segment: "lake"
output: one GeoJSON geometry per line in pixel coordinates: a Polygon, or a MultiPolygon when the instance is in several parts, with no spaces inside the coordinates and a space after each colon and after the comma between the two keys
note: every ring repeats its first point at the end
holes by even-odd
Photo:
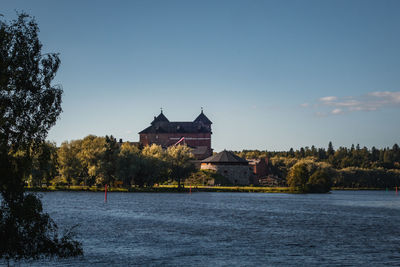
{"type": "Polygon", "coordinates": [[[274,194],[252,193],[195,193],[191,194],[167,193],[108,193],[108,202],[104,204],[104,193],[86,192],[51,192],[41,193],[44,208],[62,229],[78,224],[76,229],[77,239],[83,243],[85,256],[66,260],[42,261],[33,261],[25,264],[36,266],[108,266],[146,265],[225,266],[258,266],[296,266],[300,265],[313,266],[355,266],[400,265],[400,197],[391,191],[334,191],[329,194],[274,194]]]}

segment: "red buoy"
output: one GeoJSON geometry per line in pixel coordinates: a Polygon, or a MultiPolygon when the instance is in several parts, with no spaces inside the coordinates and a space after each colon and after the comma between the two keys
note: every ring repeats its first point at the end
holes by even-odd
{"type": "Polygon", "coordinates": [[[107,183],[105,186],[105,202],[107,202],[107,183]]]}

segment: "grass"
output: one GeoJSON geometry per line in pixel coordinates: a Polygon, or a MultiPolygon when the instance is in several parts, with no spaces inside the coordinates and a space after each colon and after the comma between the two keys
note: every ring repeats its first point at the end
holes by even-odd
{"type": "MultiPolygon", "coordinates": [[[[191,187],[187,185],[183,188],[178,189],[177,185],[159,185],[152,187],[145,187],[141,188],[137,187],[126,188],[118,187],[108,187],[108,192],[143,192],[166,193],[187,193],[191,190],[192,193],[199,192],[231,192],[266,193],[296,193],[291,191],[289,187],[273,187],[251,186],[204,186],[200,185],[191,187]]],[[[101,187],[91,186],[93,187],[85,186],[78,186],[51,186],[47,187],[45,186],[41,188],[39,187],[26,187],[26,190],[31,191],[38,191],[42,192],[51,191],[76,191],[99,192],[104,192],[105,188],[101,187]]],[[[386,190],[381,188],[349,188],[333,187],[332,190],[378,190],[386,190]]],[[[389,190],[394,190],[393,188],[389,188],[389,190]]]]}
{"type": "MultiPolygon", "coordinates": [[[[184,188],[178,189],[177,185],[158,185],[160,186],[138,188],[140,187],[131,187],[130,189],[117,187],[108,187],[108,192],[155,192],[159,193],[164,192],[188,192],[191,190],[192,193],[199,192],[243,192],[266,193],[289,193],[290,191],[288,187],[265,187],[243,186],[192,186],[190,189],[190,186],[185,186],[184,188]]],[[[79,191],[100,192],[104,192],[105,188],[92,186],[93,187],[83,186],[51,186],[47,187],[25,187],[29,191],[79,191]]]]}
{"type": "MultiPolygon", "coordinates": [[[[367,187],[363,187],[355,188],[357,187],[352,188],[340,187],[332,187],[331,190],[343,190],[354,191],[371,190],[373,191],[386,190],[385,188],[381,188],[367,187]]],[[[395,190],[395,188],[389,187],[386,189],[391,190],[395,190]]]]}
{"type": "MultiPolygon", "coordinates": [[[[270,193],[285,193],[289,192],[289,188],[287,187],[265,187],[245,186],[192,186],[192,190],[212,192],[249,192],[270,193]]],[[[186,188],[191,188],[188,186],[186,186],[186,188]]],[[[162,187],[164,186],[159,186],[162,187]]]]}

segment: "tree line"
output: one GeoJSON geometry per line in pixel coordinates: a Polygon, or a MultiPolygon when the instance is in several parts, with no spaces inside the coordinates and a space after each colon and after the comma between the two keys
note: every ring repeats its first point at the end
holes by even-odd
{"type": "Polygon", "coordinates": [[[63,142],[59,148],[52,142],[44,142],[35,150],[33,164],[30,174],[26,177],[26,181],[33,186],[39,186],[43,184],[96,186],[104,186],[105,184],[130,188],[131,186],[148,187],[168,181],[176,182],[180,188],[183,180],[191,174],[195,169],[191,162],[193,155],[188,147],[183,145],[173,146],[164,149],[158,145],[139,147],[129,142],[119,142],[112,136],[101,137],[90,135],[82,139],[63,142]]]}
{"type": "MultiPolygon", "coordinates": [[[[332,186],[350,188],[382,188],[400,186],[400,147],[395,143],[391,148],[387,147],[379,149],[373,147],[369,149],[365,146],[361,148],[360,145],[353,145],[349,148],[341,147],[335,150],[331,141],[326,148],[305,147],[295,150],[292,147],[289,151],[245,150],[236,153],[240,156],[249,159],[267,157],[269,160],[269,173],[286,180],[288,184],[293,186],[293,173],[301,173],[302,188],[305,189],[309,179],[317,169],[309,165],[318,165],[324,176],[329,176],[329,182],[332,186]],[[302,164],[306,164],[306,166],[298,167],[302,164]],[[299,172],[300,168],[304,171],[299,172]],[[305,176],[309,177],[306,180],[305,176]]],[[[299,185],[298,180],[294,184],[299,185]]],[[[319,175],[321,178],[321,171],[319,175]]]]}
{"type": "Polygon", "coordinates": [[[379,149],[373,147],[369,149],[365,146],[361,148],[359,144],[355,146],[353,145],[349,148],[343,147],[339,147],[336,151],[333,147],[332,142],[329,142],[327,149],[323,148],[317,148],[314,146],[308,147],[308,146],[295,150],[291,147],[289,151],[276,151],[244,150],[236,153],[240,156],[245,158],[278,157],[292,158],[299,159],[312,157],[319,161],[328,162],[335,168],[340,169],[350,167],[356,167],[370,169],[380,168],[391,169],[400,169],[400,149],[397,143],[391,147],[387,147],[379,149]]]}
{"type": "MultiPolygon", "coordinates": [[[[184,146],[170,147],[166,150],[157,145],[141,147],[128,142],[120,143],[112,136],[101,137],[90,135],[82,139],[62,143],[60,147],[50,142],[43,142],[39,145],[35,145],[32,168],[25,180],[32,186],[41,186],[41,184],[98,186],[111,185],[129,188],[132,186],[147,187],[166,182],[173,182],[179,185],[196,170],[191,163],[193,156],[188,148],[184,146]]],[[[392,148],[375,149],[362,148],[358,145],[350,148],[341,147],[335,151],[330,141],[327,148],[306,147],[295,150],[275,152],[255,150],[244,150],[236,153],[246,159],[268,157],[269,161],[269,173],[285,180],[288,185],[294,187],[299,191],[329,191],[330,186],[352,188],[370,187],[380,188],[400,186],[400,149],[396,143],[392,148]],[[296,179],[296,174],[301,173],[302,178],[296,179]]]]}

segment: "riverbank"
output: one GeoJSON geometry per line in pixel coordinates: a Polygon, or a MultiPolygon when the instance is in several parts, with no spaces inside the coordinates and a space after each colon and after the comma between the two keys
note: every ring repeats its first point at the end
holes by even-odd
{"type": "MultiPolygon", "coordinates": [[[[142,188],[138,187],[125,188],[117,187],[108,187],[107,190],[109,192],[134,192],[141,193],[139,192],[169,193],[212,192],[243,192],[266,193],[289,193],[290,189],[287,187],[264,187],[242,186],[198,186],[178,188],[176,185],[159,185],[161,186],[147,187],[142,188]]],[[[102,187],[76,186],[50,186],[48,187],[26,187],[27,192],[28,191],[46,192],[51,191],[74,191],[97,192],[104,192],[106,188],[102,187]]]]}
{"type": "MultiPolygon", "coordinates": [[[[293,193],[289,187],[265,187],[243,186],[198,186],[178,188],[176,185],[159,185],[161,186],[147,187],[142,188],[138,187],[125,188],[117,187],[108,187],[108,192],[115,192],[158,193],[174,193],[217,192],[236,192],[259,193],[293,193]]],[[[43,187],[26,187],[27,191],[45,192],[58,191],[73,191],[96,192],[105,192],[105,187],[73,186],[51,186],[47,187],[43,187]]],[[[332,190],[345,190],[352,191],[369,190],[373,191],[382,190],[386,190],[381,188],[349,188],[333,187],[332,190]]],[[[394,190],[396,189],[390,188],[387,190],[394,190]]]]}

